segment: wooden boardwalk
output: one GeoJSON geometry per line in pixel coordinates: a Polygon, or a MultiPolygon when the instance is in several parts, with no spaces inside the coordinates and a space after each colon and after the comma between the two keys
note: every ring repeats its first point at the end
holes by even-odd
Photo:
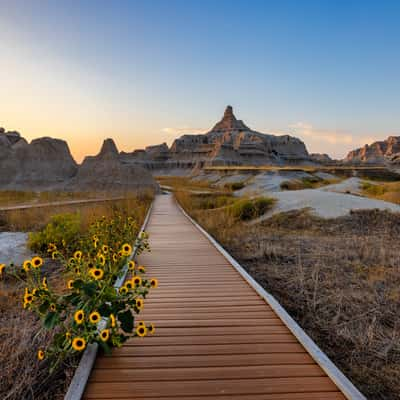
{"type": "Polygon", "coordinates": [[[186,218],[176,205],[172,196],[161,195],[156,198],[147,229],[150,235],[151,252],[140,256],[140,262],[147,267],[149,275],[159,278],[159,288],[154,290],[145,303],[142,319],[156,324],[156,333],[153,337],[135,338],[120,349],[116,349],[111,356],[98,356],[85,391],[84,399],[174,399],[205,400],[209,398],[224,400],[312,399],[331,400],[345,398],[333,382],[313,359],[272,309],[244,279],[197,228],[186,218]]]}

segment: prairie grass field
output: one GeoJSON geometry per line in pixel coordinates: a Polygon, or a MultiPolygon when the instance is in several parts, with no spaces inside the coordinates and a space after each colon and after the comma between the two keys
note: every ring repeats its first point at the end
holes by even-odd
{"type": "MultiPolygon", "coordinates": [[[[11,275],[3,274],[0,278],[0,367],[1,371],[0,390],[0,399],[5,400],[63,399],[79,360],[78,356],[70,358],[61,364],[55,371],[53,375],[49,375],[48,365],[47,361],[41,362],[37,360],[37,348],[44,346],[52,339],[54,332],[40,329],[41,323],[35,315],[22,308],[22,299],[24,292],[24,284],[11,275]]],[[[123,218],[132,217],[136,222],[133,233],[136,237],[152,200],[150,193],[113,202],[65,206],[13,211],[1,215],[1,228],[34,231],[42,230],[54,215],[59,215],[67,221],[67,215],[72,215],[74,220],[79,222],[79,229],[75,234],[77,242],[81,235],[85,235],[92,223],[100,218],[107,219],[119,214],[123,218]]],[[[61,275],[61,266],[58,261],[54,261],[50,258],[46,258],[42,268],[48,280],[48,284],[58,292],[62,293],[66,291],[65,280],[61,275]]],[[[38,240],[48,240],[44,235],[36,239],[36,247],[38,240]]]]}
{"type": "MultiPolygon", "coordinates": [[[[359,210],[339,218],[325,219],[315,216],[305,209],[278,214],[259,223],[238,219],[224,207],[204,208],[195,195],[178,191],[175,196],[182,207],[225,247],[269,293],[273,295],[331,359],[369,399],[380,400],[399,399],[400,387],[400,254],[399,250],[400,214],[379,210],[359,210]]],[[[214,205],[218,203],[220,195],[214,195],[214,205]]]]}

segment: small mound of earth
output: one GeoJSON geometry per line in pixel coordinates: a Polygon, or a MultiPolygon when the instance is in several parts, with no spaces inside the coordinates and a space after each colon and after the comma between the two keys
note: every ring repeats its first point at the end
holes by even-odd
{"type": "Polygon", "coordinates": [[[301,171],[267,171],[269,172],[264,172],[257,175],[252,178],[243,189],[237,191],[234,195],[241,196],[246,196],[256,194],[262,194],[265,192],[274,192],[281,191],[281,184],[286,181],[295,180],[300,180],[304,178],[312,178],[314,175],[301,171]]]}
{"type": "Polygon", "coordinates": [[[28,250],[27,246],[28,234],[23,232],[0,232],[0,263],[8,264],[13,263],[16,265],[21,265],[27,259],[31,258],[34,255],[28,250]]]}

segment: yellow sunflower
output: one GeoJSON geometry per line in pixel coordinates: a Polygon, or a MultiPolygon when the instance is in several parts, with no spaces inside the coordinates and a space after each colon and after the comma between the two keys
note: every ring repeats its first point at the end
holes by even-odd
{"type": "Polygon", "coordinates": [[[106,260],[104,255],[102,254],[101,254],[97,257],[99,258],[99,262],[103,267],[105,264],[106,260]]]}
{"type": "Polygon", "coordinates": [[[152,278],[150,281],[150,284],[152,288],[157,288],[158,286],[158,280],[156,278],[152,278]]]}
{"type": "Polygon", "coordinates": [[[135,269],[135,263],[132,259],[130,262],[129,260],[128,267],[131,272],[132,271],[135,269]]]}
{"type": "Polygon", "coordinates": [[[82,251],[78,250],[79,251],[75,251],[73,256],[76,260],[80,261],[82,258],[82,251]]]}
{"type": "Polygon", "coordinates": [[[5,270],[6,265],[7,264],[0,264],[0,276],[2,275],[4,268],[5,270]]]}
{"type": "Polygon", "coordinates": [[[110,320],[111,326],[113,329],[116,325],[116,319],[114,315],[115,314],[110,314],[110,318],[109,316],[110,320]]]}
{"type": "Polygon", "coordinates": [[[102,269],[98,268],[93,268],[89,270],[89,274],[96,280],[98,280],[102,279],[104,275],[104,271],[102,269]]]}
{"type": "Polygon", "coordinates": [[[59,252],[57,251],[53,251],[55,252],[52,252],[51,256],[53,260],[55,260],[59,254],[59,252]]]}
{"type": "Polygon", "coordinates": [[[140,286],[142,282],[142,280],[140,276],[135,276],[132,278],[132,282],[133,282],[135,286],[140,286]]]}
{"type": "Polygon", "coordinates": [[[84,338],[80,337],[77,337],[73,339],[72,344],[73,349],[77,351],[81,351],[85,349],[86,345],[86,342],[84,338]]]}
{"type": "Polygon", "coordinates": [[[107,342],[109,338],[110,334],[110,333],[108,329],[105,329],[100,332],[100,338],[103,342],[107,342]]]}
{"type": "Polygon", "coordinates": [[[109,249],[110,248],[106,245],[103,245],[102,248],[103,253],[106,254],[108,253],[109,249]]]}
{"type": "Polygon", "coordinates": [[[129,280],[125,282],[125,287],[129,290],[131,290],[134,286],[133,282],[130,280],[129,280]]]}
{"type": "Polygon", "coordinates": [[[114,262],[117,262],[118,261],[118,257],[117,254],[114,253],[112,257],[114,262]]]}
{"type": "Polygon", "coordinates": [[[53,303],[52,303],[49,308],[50,308],[50,309],[51,312],[55,312],[56,310],[57,309],[55,304],[53,303]]]}
{"type": "Polygon", "coordinates": [[[44,351],[40,349],[37,354],[37,356],[38,360],[42,361],[45,357],[45,355],[44,351]]]}
{"type": "Polygon", "coordinates": [[[128,292],[128,290],[126,286],[122,286],[121,288],[120,286],[119,292],[122,294],[127,294],[128,292]]]}
{"type": "Polygon", "coordinates": [[[143,337],[146,335],[147,331],[147,329],[145,325],[139,325],[136,329],[136,331],[135,331],[138,336],[143,337]]]}
{"type": "Polygon", "coordinates": [[[43,264],[43,259],[41,257],[37,256],[33,257],[31,261],[33,268],[38,268],[42,266],[43,264]]]}
{"type": "Polygon", "coordinates": [[[140,311],[143,308],[144,304],[144,303],[143,299],[138,299],[134,300],[136,301],[136,306],[140,311]]]}
{"type": "Polygon", "coordinates": [[[144,266],[140,266],[139,265],[138,270],[140,273],[144,273],[145,271],[145,267],[144,266]]]}
{"type": "Polygon", "coordinates": [[[55,251],[57,247],[56,246],[54,243],[49,243],[48,246],[48,252],[50,253],[54,251],[54,249],[55,251]]]}
{"type": "Polygon", "coordinates": [[[97,240],[93,240],[93,247],[96,249],[98,245],[98,240],[96,239],[97,240]]]}
{"type": "Polygon", "coordinates": [[[122,255],[127,256],[129,256],[132,252],[132,248],[129,244],[125,243],[126,244],[123,244],[121,249],[122,253],[122,255]]]}
{"type": "Polygon", "coordinates": [[[74,319],[77,324],[79,324],[83,323],[84,319],[84,312],[83,310],[80,310],[76,311],[74,315],[74,319]]]}
{"type": "Polygon", "coordinates": [[[73,286],[74,280],[70,279],[72,280],[68,280],[67,284],[67,288],[69,289],[73,289],[73,286]]]}
{"type": "Polygon", "coordinates": [[[89,319],[92,324],[96,324],[100,321],[101,317],[99,313],[97,312],[93,312],[89,315],[89,319]]]}
{"type": "Polygon", "coordinates": [[[155,332],[155,327],[153,323],[151,323],[148,327],[148,332],[153,335],[155,332]]]}
{"type": "Polygon", "coordinates": [[[48,278],[44,277],[43,276],[42,283],[43,288],[47,289],[48,288],[47,283],[47,279],[48,278]]]}
{"type": "Polygon", "coordinates": [[[24,271],[28,272],[31,269],[32,265],[31,261],[29,260],[25,260],[23,264],[23,267],[24,271]]]}
{"type": "Polygon", "coordinates": [[[30,292],[25,292],[24,297],[24,303],[26,304],[30,304],[32,303],[34,298],[33,294],[29,293],[30,292]]]}

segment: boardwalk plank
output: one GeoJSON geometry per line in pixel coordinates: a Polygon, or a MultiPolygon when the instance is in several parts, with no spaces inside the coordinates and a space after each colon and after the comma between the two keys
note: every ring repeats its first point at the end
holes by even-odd
{"type": "Polygon", "coordinates": [[[279,400],[304,399],[338,400],[344,398],[333,382],[315,362],[271,308],[178,209],[170,196],[157,196],[148,225],[152,252],[141,255],[138,262],[146,267],[147,275],[159,278],[159,288],[153,291],[145,301],[144,311],[137,319],[156,323],[156,334],[151,337],[133,339],[109,356],[98,357],[85,392],[85,399],[166,399],[205,400],[209,398],[224,400],[279,400]]]}

